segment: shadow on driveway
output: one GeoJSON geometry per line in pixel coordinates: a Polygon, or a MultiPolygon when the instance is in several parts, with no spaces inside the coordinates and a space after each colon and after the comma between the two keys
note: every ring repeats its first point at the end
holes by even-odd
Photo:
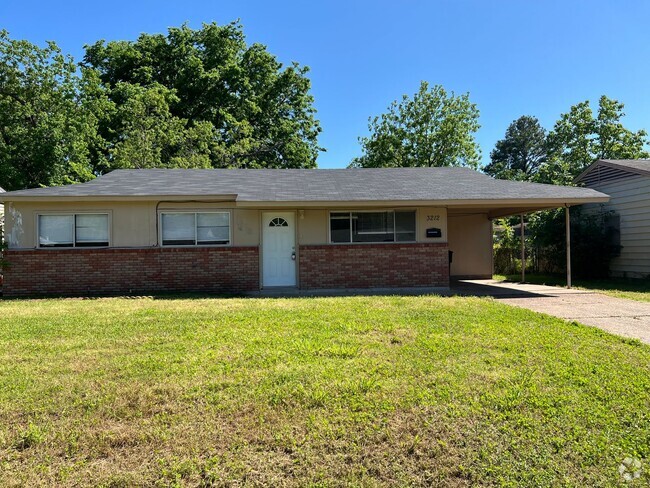
{"type": "Polygon", "coordinates": [[[502,282],[491,280],[463,280],[452,283],[451,293],[466,296],[491,296],[504,303],[515,306],[600,328],[614,334],[637,339],[650,345],[650,303],[612,297],[591,291],[561,288],[543,285],[502,282]]]}

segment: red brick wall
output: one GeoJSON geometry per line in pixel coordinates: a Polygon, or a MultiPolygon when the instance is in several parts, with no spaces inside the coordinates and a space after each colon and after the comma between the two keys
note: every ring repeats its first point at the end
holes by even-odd
{"type": "Polygon", "coordinates": [[[448,245],[444,243],[395,244],[324,245],[300,246],[299,253],[299,267],[300,287],[304,289],[358,288],[427,287],[448,287],[448,245]]]}
{"type": "Polygon", "coordinates": [[[45,295],[131,294],[163,292],[203,292],[234,293],[259,290],[259,256],[257,247],[224,247],[220,248],[162,248],[140,249],[95,249],[37,250],[6,251],[6,258],[10,265],[4,269],[3,295],[8,296],[45,295]]]}

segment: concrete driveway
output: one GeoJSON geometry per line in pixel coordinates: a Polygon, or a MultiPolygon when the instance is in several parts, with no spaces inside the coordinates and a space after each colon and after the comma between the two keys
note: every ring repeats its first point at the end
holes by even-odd
{"type": "Polygon", "coordinates": [[[616,298],[589,291],[539,285],[500,282],[492,280],[463,280],[452,284],[452,290],[458,294],[480,296],[491,296],[507,304],[543,313],[597,327],[612,333],[638,339],[650,345],[650,304],[626,299],[616,298]]]}

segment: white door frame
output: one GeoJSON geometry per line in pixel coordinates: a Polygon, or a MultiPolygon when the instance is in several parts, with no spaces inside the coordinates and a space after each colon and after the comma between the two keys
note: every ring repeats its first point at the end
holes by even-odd
{"type": "Polygon", "coordinates": [[[277,210],[260,210],[260,217],[260,288],[273,288],[275,285],[265,285],[264,280],[264,234],[265,228],[268,224],[267,219],[273,215],[281,217],[284,214],[288,214],[292,215],[294,228],[293,237],[293,244],[295,257],[294,264],[295,275],[294,277],[293,284],[281,285],[276,286],[282,287],[298,287],[298,269],[299,265],[298,244],[298,223],[297,212],[294,210],[286,210],[281,209],[277,210]]]}

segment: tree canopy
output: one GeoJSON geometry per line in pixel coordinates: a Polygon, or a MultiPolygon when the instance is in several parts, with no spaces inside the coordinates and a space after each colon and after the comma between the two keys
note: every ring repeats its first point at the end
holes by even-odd
{"type": "MultiPolygon", "coordinates": [[[[520,179],[559,185],[575,185],[574,179],[597,159],[632,159],[649,157],[645,148],[648,143],[647,134],[644,130],[634,131],[625,128],[622,122],[624,104],[603,95],[599,100],[596,116],[587,100],[572,106],[568,112],[561,115],[551,131],[546,135],[535,118],[524,116],[513,122],[507,130],[505,139],[498,141],[491,155],[491,162],[485,169],[486,173],[505,179],[520,179]]],[[[579,207],[572,209],[571,231],[574,236],[573,270],[576,275],[587,277],[607,276],[608,264],[618,251],[618,247],[611,244],[610,236],[612,231],[606,224],[607,214],[584,212],[579,207]],[[600,256],[596,263],[593,256],[600,256]]],[[[535,213],[529,217],[530,240],[548,271],[557,271],[565,266],[565,227],[564,210],[559,209],[535,213]]]]}
{"type": "Polygon", "coordinates": [[[461,166],[478,167],[480,151],[473,134],[479,129],[479,112],[475,104],[471,103],[468,94],[457,95],[447,92],[440,84],[429,88],[428,83],[423,81],[418,91],[413,97],[403,96],[401,101],[392,102],[387,112],[379,116],[369,118],[369,126],[370,136],[359,138],[364,154],[352,161],[350,166],[358,167],[461,166]]]}
{"type": "Polygon", "coordinates": [[[530,116],[522,116],[510,124],[506,131],[505,137],[497,142],[495,148],[490,154],[491,161],[483,170],[488,174],[499,179],[520,180],[529,180],[534,178],[541,164],[545,161],[547,149],[546,144],[546,131],[540,124],[537,118],[530,116]]]}
{"type": "Polygon", "coordinates": [[[588,100],[571,107],[555,124],[547,139],[548,159],[540,168],[536,181],[547,183],[571,185],[576,177],[597,159],[632,159],[649,157],[645,148],[648,143],[646,130],[633,131],[624,127],[621,120],[625,116],[623,103],[601,95],[599,100],[597,112],[595,117],[588,100]]]}
{"type": "Polygon", "coordinates": [[[213,23],[195,31],[187,26],[169,29],[168,34],[143,34],[135,41],[99,41],[87,47],[83,63],[77,64],[52,42],[41,48],[27,41],[11,39],[6,31],[0,31],[0,180],[7,190],[84,181],[116,168],[175,167],[309,168],[316,166],[320,128],[315,116],[307,68],[294,63],[285,67],[261,44],[247,44],[240,23],[221,26],[213,23]]]}
{"type": "Polygon", "coordinates": [[[85,83],[71,58],[62,54],[59,48],[52,42],[41,48],[25,40],[17,41],[11,40],[6,31],[0,31],[0,180],[7,191],[39,185],[50,185],[92,179],[88,146],[95,130],[96,120],[81,103],[81,92],[85,83]]]}
{"type": "Polygon", "coordinates": [[[302,168],[315,167],[318,151],[317,138],[321,129],[316,118],[306,68],[294,63],[285,68],[262,44],[247,45],[241,25],[235,22],[222,26],[212,23],[195,30],[188,27],[170,28],[167,34],[143,34],[135,41],[99,41],[87,47],[82,66],[96,70],[108,91],[108,98],[119,107],[107,118],[99,129],[109,145],[106,155],[109,165],[114,157],[122,168],[130,159],[120,156],[133,154],[134,148],[141,152],[133,162],[142,161],[146,165],[174,166],[182,160],[186,166],[239,167],[289,167],[302,168]],[[129,149],[118,147],[124,137],[124,129],[131,138],[141,136],[146,132],[151,135],[142,143],[128,142],[129,149]],[[150,116],[152,120],[142,123],[138,121],[150,116]]]}

